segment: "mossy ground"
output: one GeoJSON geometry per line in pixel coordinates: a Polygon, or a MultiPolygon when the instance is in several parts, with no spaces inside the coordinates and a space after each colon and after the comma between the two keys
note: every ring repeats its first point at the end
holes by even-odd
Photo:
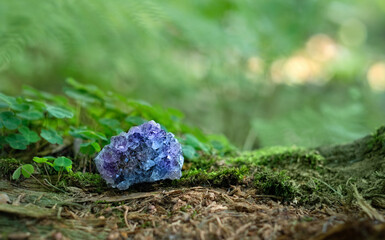
{"type": "Polygon", "coordinates": [[[107,186],[103,178],[98,174],[85,172],[85,173],[80,172],[76,172],[74,173],[70,173],[64,176],[59,185],[63,186],[65,188],[69,186],[77,187],[80,188],[85,191],[101,193],[107,189],[107,186]]]}
{"type": "MultiPolygon", "coordinates": [[[[98,174],[77,172],[64,175],[54,189],[41,188],[37,193],[26,189],[37,188],[35,179],[18,182],[20,189],[12,186],[9,181],[3,181],[0,190],[7,193],[15,202],[23,192],[27,194],[21,200],[23,208],[29,204],[44,208],[55,208],[54,215],[65,219],[65,227],[59,228],[55,219],[55,227],[43,226],[52,231],[40,230],[46,235],[56,231],[70,237],[71,221],[78,223],[76,231],[84,235],[84,239],[93,239],[95,235],[83,232],[87,223],[105,238],[108,232],[111,239],[127,238],[136,234],[158,238],[169,236],[204,239],[233,237],[246,238],[254,235],[264,239],[288,236],[305,240],[316,233],[310,231],[311,227],[321,232],[334,222],[360,221],[369,218],[378,222],[383,221],[385,205],[385,128],[380,128],[373,134],[349,144],[309,149],[294,147],[276,147],[241,153],[235,156],[223,157],[208,156],[192,160],[186,160],[182,178],[178,180],[136,185],[126,191],[111,190],[104,182],[98,174]],[[279,225],[283,230],[277,232],[268,230],[270,225],[259,225],[260,231],[253,229],[249,222],[261,223],[263,219],[279,225]],[[194,231],[196,235],[180,233],[187,229],[194,231]],[[298,229],[309,234],[301,236],[295,235],[298,229]],[[244,228],[248,231],[237,231],[244,228]],[[118,234],[113,238],[112,233],[118,234]]],[[[11,172],[21,164],[16,159],[6,159],[1,162],[0,167],[2,179],[9,179],[11,172]]],[[[13,221],[19,217],[24,218],[23,212],[11,212],[7,207],[0,211],[5,212],[13,218],[0,218],[0,225],[5,221],[13,221]]],[[[385,224],[370,228],[373,234],[385,234],[385,224]]],[[[45,176],[37,174],[35,177],[42,182],[45,176]]],[[[348,226],[332,231],[348,231],[348,226]]],[[[366,222],[361,223],[373,226],[374,222],[366,222]]],[[[9,224],[5,224],[8,230],[12,230],[9,224]]],[[[324,239],[332,233],[323,234],[324,239]]],[[[27,229],[31,229],[22,224],[27,229]]]]}
{"type": "Polygon", "coordinates": [[[17,159],[11,158],[0,158],[0,177],[4,179],[9,179],[10,177],[17,168],[21,165],[21,161],[17,159]]]}

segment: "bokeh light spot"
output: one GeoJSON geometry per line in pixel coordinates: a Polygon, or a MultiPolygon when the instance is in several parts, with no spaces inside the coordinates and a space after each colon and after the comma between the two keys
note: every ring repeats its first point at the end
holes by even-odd
{"type": "Polygon", "coordinates": [[[329,61],[336,57],[338,51],[338,47],[334,40],[327,35],[325,34],[316,34],[311,37],[308,41],[306,45],[306,50],[310,56],[311,57],[316,60],[324,62],[329,61]]]}
{"type": "Polygon", "coordinates": [[[385,91],[385,62],[377,62],[370,67],[367,74],[367,79],[370,86],[372,90],[377,91],[385,91]]]}

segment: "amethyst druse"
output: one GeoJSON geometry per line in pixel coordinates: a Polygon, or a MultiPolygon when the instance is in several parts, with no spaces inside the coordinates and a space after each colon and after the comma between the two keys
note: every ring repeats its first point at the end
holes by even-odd
{"type": "Polygon", "coordinates": [[[133,127],[127,132],[124,132],[117,136],[111,137],[111,143],[102,149],[95,159],[95,163],[100,174],[110,186],[123,190],[127,189],[133,184],[145,182],[153,182],[165,179],[178,179],[182,176],[181,171],[184,160],[181,146],[173,134],[163,130],[159,124],[154,121],[149,121],[139,126],[133,127]]]}

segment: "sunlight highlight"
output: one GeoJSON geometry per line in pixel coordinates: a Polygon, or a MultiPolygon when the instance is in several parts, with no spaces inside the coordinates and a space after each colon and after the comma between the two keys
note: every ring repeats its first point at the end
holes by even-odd
{"type": "Polygon", "coordinates": [[[367,74],[367,79],[370,86],[372,90],[377,91],[385,91],[385,62],[377,62],[370,67],[367,74]]]}
{"type": "Polygon", "coordinates": [[[292,57],[287,60],[284,66],[284,70],[285,74],[288,78],[288,81],[291,83],[298,84],[302,84],[308,82],[313,82],[319,74],[320,72],[320,66],[318,63],[307,57],[302,55],[298,55],[292,57]]]}
{"type": "Polygon", "coordinates": [[[333,39],[328,36],[324,34],[316,34],[311,37],[308,41],[306,45],[306,50],[310,57],[314,59],[315,60],[323,62],[329,61],[333,59],[337,56],[338,49],[337,45],[333,39]]]}
{"type": "Polygon", "coordinates": [[[308,83],[323,84],[329,80],[327,70],[331,63],[337,58],[340,53],[340,47],[332,38],[325,34],[319,33],[321,34],[316,34],[310,37],[306,44],[306,46],[296,53],[286,59],[279,59],[273,62],[270,68],[270,72],[271,78],[274,83],[282,83],[291,85],[294,84],[304,84],[308,83]]]}

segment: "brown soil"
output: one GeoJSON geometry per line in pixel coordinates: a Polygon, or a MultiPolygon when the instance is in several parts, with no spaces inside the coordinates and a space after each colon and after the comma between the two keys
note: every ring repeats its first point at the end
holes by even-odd
{"type": "Polygon", "coordinates": [[[370,219],[361,209],[352,207],[316,205],[311,207],[298,206],[294,203],[282,203],[276,200],[273,196],[257,195],[255,190],[238,187],[232,187],[228,189],[221,189],[202,187],[197,187],[178,189],[161,189],[155,192],[144,192],[125,194],[110,192],[103,194],[88,194],[77,188],[71,188],[72,193],[64,194],[46,192],[39,190],[31,190],[32,186],[18,187],[13,186],[7,181],[1,181],[0,191],[8,195],[12,203],[0,203],[0,224],[3,234],[10,239],[318,239],[385,239],[385,224],[377,220],[370,219]]]}

